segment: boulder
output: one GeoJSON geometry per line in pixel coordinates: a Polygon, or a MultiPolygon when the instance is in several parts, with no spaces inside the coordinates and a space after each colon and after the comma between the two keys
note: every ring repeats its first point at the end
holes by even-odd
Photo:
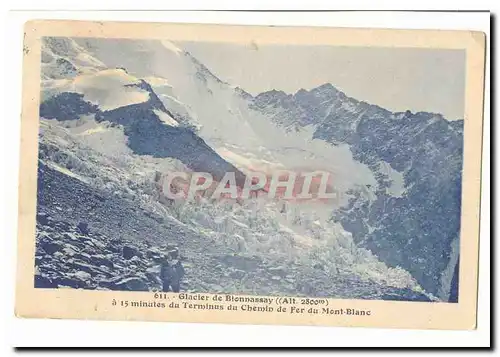
{"type": "Polygon", "coordinates": [[[112,290],[114,286],[116,288],[113,290],[117,290],[116,287],[116,283],[123,279],[122,278],[122,277],[117,276],[106,279],[101,279],[101,281],[99,281],[99,286],[112,290]]]}
{"type": "Polygon", "coordinates": [[[88,223],[84,222],[79,222],[77,226],[78,229],[81,234],[88,235],[90,232],[88,227],[88,223]]]}
{"type": "Polygon", "coordinates": [[[106,245],[100,241],[96,239],[88,238],[87,241],[92,243],[95,247],[102,250],[106,249],[106,245]]]}
{"type": "Polygon", "coordinates": [[[59,231],[69,231],[71,227],[71,226],[68,222],[62,221],[58,221],[55,225],[55,227],[57,227],[59,231]]]}
{"type": "Polygon", "coordinates": [[[48,254],[51,255],[58,251],[59,251],[63,248],[62,247],[59,243],[48,241],[43,241],[39,243],[41,248],[48,254]]]}
{"type": "Polygon", "coordinates": [[[128,260],[134,257],[135,256],[139,256],[140,254],[138,250],[134,247],[129,245],[124,245],[122,250],[122,254],[124,258],[128,260]]]}
{"type": "Polygon", "coordinates": [[[107,250],[113,253],[121,253],[121,249],[120,246],[119,241],[115,240],[112,240],[108,242],[105,248],[107,250]]]}
{"type": "Polygon", "coordinates": [[[134,276],[132,277],[125,278],[115,283],[111,288],[113,290],[140,291],[149,291],[148,286],[146,282],[142,279],[139,277],[134,276]]]}
{"type": "Polygon", "coordinates": [[[35,256],[35,265],[37,265],[37,266],[43,263],[43,255],[38,254],[36,255],[35,256]]]}
{"type": "Polygon", "coordinates": [[[146,269],[145,275],[148,280],[153,283],[158,284],[161,282],[160,279],[160,274],[161,266],[157,265],[159,266],[156,266],[150,267],[146,269]]]}
{"type": "Polygon", "coordinates": [[[79,271],[84,272],[89,274],[89,276],[94,275],[94,276],[102,272],[101,271],[100,269],[90,264],[81,261],[77,261],[75,260],[71,262],[68,262],[68,265],[72,267],[74,269],[79,271]]]}
{"type": "Polygon", "coordinates": [[[78,271],[73,274],[73,277],[82,281],[87,281],[91,279],[91,274],[85,271],[78,271]]]}
{"type": "Polygon", "coordinates": [[[63,276],[62,277],[58,277],[53,279],[53,283],[57,284],[57,287],[62,286],[70,287],[78,289],[84,288],[87,286],[86,282],[78,278],[63,276]]]}
{"type": "Polygon", "coordinates": [[[45,226],[48,225],[51,220],[49,215],[46,213],[40,212],[39,214],[38,212],[36,219],[38,223],[45,226]]]}
{"type": "Polygon", "coordinates": [[[87,263],[93,264],[92,257],[90,254],[82,252],[80,252],[75,254],[72,257],[76,259],[78,259],[87,263]]]}
{"type": "Polygon", "coordinates": [[[130,261],[129,259],[130,263],[133,263],[137,265],[137,264],[141,264],[142,262],[140,258],[137,255],[133,256],[131,259],[130,257],[130,261]]]}
{"type": "Polygon", "coordinates": [[[146,256],[151,259],[158,259],[162,257],[163,255],[162,251],[161,251],[157,248],[156,248],[152,247],[154,248],[149,248],[146,253],[146,256]]]}
{"type": "Polygon", "coordinates": [[[63,249],[64,254],[71,257],[72,256],[74,256],[80,250],[74,246],[70,244],[65,244],[65,246],[63,249]]]}
{"type": "Polygon", "coordinates": [[[74,233],[70,232],[66,232],[62,235],[66,238],[73,241],[78,241],[79,239],[74,233]]]}
{"type": "Polygon", "coordinates": [[[269,267],[268,270],[271,274],[276,275],[280,277],[285,277],[287,274],[287,272],[284,267],[269,267]]]}
{"type": "Polygon", "coordinates": [[[93,255],[91,258],[94,263],[99,266],[105,266],[112,269],[114,267],[114,263],[108,258],[105,256],[101,254],[96,254],[98,255],[93,255]]]}

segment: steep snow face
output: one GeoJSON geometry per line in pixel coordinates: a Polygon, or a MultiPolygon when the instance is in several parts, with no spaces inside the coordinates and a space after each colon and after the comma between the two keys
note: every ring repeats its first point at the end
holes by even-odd
{"type": "Polygon", "coordinates": [[[241,120],[228,120],[228,109],[226,105],[232,95],[232,88],[219,80],[189,54],[179,49],[174,45],[165,41],[140,41],[124,40],[110,41],[94,39],[78,40],[90,52],[110,67],[125,67],[129,73],[139,78],[145,78],[158,93],[161,100],[167,105],[190,121],[192,125],[199,128],[199,134],[211,145],[221,138],[221,131],[225,134],[223,138],[231,137],[243,140],[251,135],[244,135],[248,126],[241,120]]]}
{"type": "Polygon", "coordinates": [[[333,173],[337,190],[346,191],[358,185],[375,185],[376,182],[371,172],[365,165],[354,160],[347,145],[335,147],[314,138],[314,128],[302,128],[284,133],[282,129],[268,118],[266,114],[249,108],[250,95],[238,88],[223,82],[214,75],[202,64],[188,53],[181,50],[173,44],[168,44],[164,41],[137,41],[121,40],[112,42],[92,39],[82,41],[90,52],[109,66],[115,67],[124,66],[128,72],[149,82],[166,107],[185,118],[197,128],[197,133],[222,156],[242,170],[258,167],[271,171],[285,168],[289,170],[310,168],[314,170],[324,170],[333,173]],[[247,168],[244,163],[252,166],[247,168]]]}

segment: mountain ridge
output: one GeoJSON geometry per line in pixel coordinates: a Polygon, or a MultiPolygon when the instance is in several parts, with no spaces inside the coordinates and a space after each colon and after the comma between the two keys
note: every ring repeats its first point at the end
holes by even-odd
{"type": "Polygon", "coordinates": [[[326,82],[310,89],[300,88],[292,92],[288,92],[277,89],[272,89],[260,92],[256,96],[246,92],[256,103],[264,101],[266,97],[276,97],[281,99],[295,97],[299,95],[315,93],[330,89],[330,93],[334,93],[331,95],[337,95],[341,98],[354,101],[361,105],[373,107],[394,114],[394,116],[400,116],[404,119],[409,118],[414,115],[430,115],[440,117],[450,123],[464,120],[463,118],[449,119],[439,112],[433,112],[422,110],[414,111],[410,110],[400,111],[393,111],[383,106],[363,100],[360,100],[346,94],[341,90],[336,87],[332,82],[326,82]]]}

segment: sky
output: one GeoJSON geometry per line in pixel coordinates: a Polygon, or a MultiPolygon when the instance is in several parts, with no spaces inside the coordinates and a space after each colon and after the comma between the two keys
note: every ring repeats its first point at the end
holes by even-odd
{"type": "Polygon", "coordinates": [[[402,48],[381,48],[325,46],[306,46],[235,44],[207,42],[180,42],[179,46],[193,55],[223,81],[239,86],[253,95],[273,89],[280,90],[293,94],[302,88],[308,90],[329,82],[348,96],[380,106],[392,111],[423,111],[440,113],[448,120],[462,119],[464,114],[465,72],[465,50],[402,48]]]}

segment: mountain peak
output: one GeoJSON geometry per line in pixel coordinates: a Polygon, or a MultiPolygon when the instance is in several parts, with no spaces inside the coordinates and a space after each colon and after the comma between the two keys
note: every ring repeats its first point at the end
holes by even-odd
{"type": "Polygon", "coordinates": [[[308,90],[301,88],[295,92],[294,97],[307,97],[310,95],[323,97],[321,96],[334,96],[345,97],[344,93],[340,91],[330,83],[325,83],[321,85],[308,90]]]}
{"type": "Polygon", "coordinates": [[[316,93],[320,94],[325,93],[343,93],[340,91],[330,83],[325,83],[321,85],[310,90],[311,93],[316,93]]]}
{"type": "Polygon", "coordinates": [[[330,83],[325,83],[313,89],[314,90],[328,90],[337,89],[330,83]]]}
{"type": "Polygon", "coordinates": [[[280,90],[272,89],[272,90],[264,92],[258,94],[255,98],[257,102],[269,102],[282,99],[288,96],[285,92],[280,90]]]}

